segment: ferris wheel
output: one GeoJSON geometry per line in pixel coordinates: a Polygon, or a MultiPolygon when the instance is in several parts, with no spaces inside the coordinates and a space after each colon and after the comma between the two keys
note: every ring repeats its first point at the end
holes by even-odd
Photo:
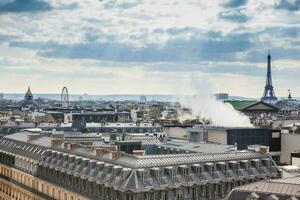
{"type": "Polygon", "coordinates": [[[65,108],[69,106],[69,96],[67,87],[63,87],[61,95],[61,99],[62,107],[63,107],[65,108]]]}

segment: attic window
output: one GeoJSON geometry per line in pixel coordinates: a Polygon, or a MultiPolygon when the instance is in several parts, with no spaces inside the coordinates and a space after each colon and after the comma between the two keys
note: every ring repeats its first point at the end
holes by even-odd
{"type": "Polygon", "coordinates": [[[253,192],[245,199],[248,200],[258,200],[260,197],[257,193],[253,192]]]}
{"type": "Polygon", "coordinates": [[[271,200],[279,200],[279,196],[278,198],[277,196],[273,194],[268,198],[271,200]]]}

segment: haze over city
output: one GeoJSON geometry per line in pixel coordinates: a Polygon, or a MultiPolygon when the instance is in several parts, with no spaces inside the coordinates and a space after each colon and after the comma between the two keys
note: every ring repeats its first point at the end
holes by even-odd
{"type": "Polygon", "coordinates": [[[270,49],[272,57],[273,84],[276,89],[276,95],[287,97],[289,88],[295,95],[300,92],[299,81],[300,35],[300,2],[296,0],[272,0],[268,1],[252,0],[216,0],[212,1],[186,0],[163,1],[151,0],[11,0],[1,0],[0,5],[0,77],[1,93],[23,93],[29,85],[35,93],[60,93],[61,86],[67,86],[72,94],[194,94],[201,90],[209,89],[211,93],[227,91],[230,95],[261,98],[266,77],[267,54],[270,49]],[[202,81],[195,91],[192,79],[202,81]]]}
{"type": "Polygon", "coordinates": [[[0,200],[16,199],[21,200],[300,200],[300,0],[95,0],[0,0],[0,200]]]}

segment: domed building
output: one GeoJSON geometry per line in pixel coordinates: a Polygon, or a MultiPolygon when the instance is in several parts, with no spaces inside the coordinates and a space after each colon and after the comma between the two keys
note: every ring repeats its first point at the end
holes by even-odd
{"type": "Polygon", "coordinates": [[[25,108],[23,107],[30,108],[38,108],[38,104],[34,101],[33,95],[29,86],[28,89],[26,93],[25,94],[24,100],[23,100],[19,102],[20,107],[25,108]]]}
{"type": "Polygon", "coordinates": [[[33,99],[33,95],[30,89],[30,87],[28,87],[28,89],[25,95],[25,98],[23,98],[27,101],[32,101],[33,99]]]}
{"type": "Polygon", "coordinates": [[[280,108],[280,114],[286,115],[290,115],[299,116],[300,112],[299,111],[300,102],[293,98],[292,97],[290,90],[288,90],[289,93],[287,98],[281,100],[276,103],[276,106],[280,108]]]}

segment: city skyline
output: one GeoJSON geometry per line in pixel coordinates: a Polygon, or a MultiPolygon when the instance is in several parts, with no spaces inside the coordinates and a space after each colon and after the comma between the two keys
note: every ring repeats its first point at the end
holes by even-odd
{"type": "Polygon", "coordinates": [[[271,50],[273,85],[278,97],[288,96],[288,90],[291,90],[292,96],[299,96],[300,90],[298,75],[300,71],[299,61],[300,57],[300,0],[274,0],[268,2],[240,0],[231,0],[200,2],[195,0],[179,0],[171,2],[151,0],[147,1],[135,0],[119,1],[105,0],[101,1],[93,0],[6,0],[0,2],[0,85],[0,93],[24,93],[29,84],[34,93],[59,93],[63,86],[67,86],[72,94],[81,94],[86,93],[94,95],[125,94],[194,94],[201,90],[208,90],[212,93],[227,92],[231,95],[260,98],[263,92],[267,70],[267,53],[271,50]]]}

